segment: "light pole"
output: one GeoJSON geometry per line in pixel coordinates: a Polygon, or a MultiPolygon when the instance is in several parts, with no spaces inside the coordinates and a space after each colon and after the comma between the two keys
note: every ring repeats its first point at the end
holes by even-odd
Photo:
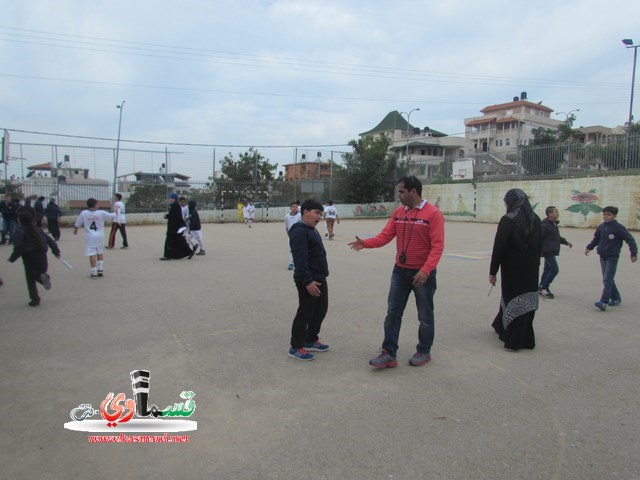
{"type": "Polygon", "coordinates": [[[633,105],[634,93],[635,77],[637,57],[637,51],[640,44],[634,45],[633,39],[623,39],[622,42],[625,46],[625,48],[634,48],[634,56],[632,74],[631,88],[630,101],[628,121],[627,134],[627,147],[625,157],[625,170],[629,168],[630,153],[631,141],[631,130],[633,119],[633,105]]]}
{"type": "Polygon", "coordinates": [[[415,111],[419,111],[420,109],[421,108],[416,108],[411,110],[407,113],[408,112],[401,112],[401,115],[407,115],[407,130],[406,137],[407,135],[406,142],[406,154],[407,160],[408,162],[409,146],[409,137],[410,119],[410,115],[415,111]]]}
{"type": "Polygon", "coordinates": [[[571,117],[573,112],[578,112],[581,110],[579,109],[574,109],[567,112],[556,112],[555,115],[559,115],[564,114],[565,116],[565,123],[568,122],[571,117]]]}
{"type": "Polygon", "coordinates": [[[114,198],[117,191],[117,174],[119,155],[119,150],[121,130],[122,118],[123,108],[125,101],[124,99],[121,104],[115,107],[119,109],[119,119],[116,150],[114,161],[114,171],[113,194],[114,198]]]}
{"type": "MultiPolygon", "coordinates": [[[[406,154],[405,154],[407,166],[407,170],[409,170],[409,138],[410,118],[411,114],[415,111],[419,111],[420,109],[421,108],[416,108],[411,110],[407,113],[408,112],[401,112],[401,115],[407,115],[407,122],[406,143],[406,154]]],[[[394,171],[394,177],[396,176],[395,172],[395,168],[394,171]]]]}

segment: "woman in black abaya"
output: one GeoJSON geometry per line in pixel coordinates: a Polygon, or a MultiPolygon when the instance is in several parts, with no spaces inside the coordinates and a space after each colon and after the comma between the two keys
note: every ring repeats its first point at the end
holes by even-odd
{"type": "Polygon", "coordinates": [[[507,212],[500,220],[494,242],[489,275],[489,283],[496,285],[496,274],[501,270],[501,287],[502,295],[499,311],[492,325],[507,350],[531,349],[535,348],[535,337],[532,324],[538,305],[538,286],[540,255],[540,219],[533,211],[525,193],[519,189],[511,189],[506,193],[504,200],[507,212]]]}
{"type": "Polygon", "coordinates": [[[194,255],[195,251],[190,248],[183,235],[178,232],[185,224],[179,203],[177,194],[171,193],[168,199],[170,205],[168,214],[166,215],[167,221],[167,229],[164,250],[164,256],[160,260],[180,259],[186,257],[190,258],[194,255]]]}

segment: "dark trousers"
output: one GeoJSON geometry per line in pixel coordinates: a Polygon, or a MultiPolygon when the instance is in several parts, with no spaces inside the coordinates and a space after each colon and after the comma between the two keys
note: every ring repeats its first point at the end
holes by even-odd
{"type": "Polygon", "coordinates": [[[312,296],[307,290],[305,286],[300,283],[296,282],[299,301],[299,306],[293,321],[291,333],[291,348],[299,348],[308,343],[312,343],[318,340],[318,335],[320,331],[322,323],[326,315],[328,308],[328,285],[325,278],[319,287],[321,293],[319,297],[312,296]]]}
{"type": "Polygon", "coordinates": [[[604,286],[601,297],[601,302],[608,303],[611,301],[621,301],[621,296],[614,280],[617,268],[619,257],[600,257],[600,261],[603,280],[603,286],[604,286]]]}
{"type": "Polygon", "coordinates": [[[60,234],[59,223],[58,218],[49,218],[48,217],[47,222],[48,229],[54,240],[57,241],[60,239],[60,234]]]}
{"type": "Polygon", "coordinates": [[[11,219],[11,220],[4,219],[3,222],[2,234],[1,243],[6,243],[8,237],[9,244],[12,244],[12,239],[13,231],[16,225],[15,220],[11,219]]]}
{"type": "Polygon", "coordinates": [[[122,223],[113,222],[112,224],[111,231],[109,237],[109,247],[113,248],[115,244],[116,235],[118,230],[120,230],[123,242],[123,247],[128,247],[128,244],[126,232],[126,224],[122,223]]]}
{"type": "Polygon", "coordinates": [[[558,274],[559,272],[559,267],[555,256],[544,257],[545,262],[543,271],[540,282],[540,289],[548,289],[550,285],[558,274]]]}
{"type": "Polygon", "coordinates": [[[22,256],[26,279],[30,300],[37,302],[40,300],[36,283],[41,283],[41,276],[43,273],[47,273],[48,267],[46,252],[25,252],[22,256]]]}

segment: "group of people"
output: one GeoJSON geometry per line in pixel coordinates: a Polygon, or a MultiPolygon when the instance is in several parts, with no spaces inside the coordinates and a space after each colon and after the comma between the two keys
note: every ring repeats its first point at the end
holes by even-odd
{"type": "MultiPolygon", "coordinates": [[[[38,282],[47,290],[51,288],[51,279],[48,272],[47,252],[50,248],[56,258],[61,258],[61,252],[56,242],[60,239],[58,220],[62,214],[52,198],[44,211],[50,235],[43,231],[38,203],[42,204],[44,197],[40,197],[34,207],[30,207],[30,202],[25,201],[25,205],[18,210],[16,223],[11,231],[9,242],[13,244],[13,251],[9,259],[12,263],[22,257],[30,301],[29,306],[39,306],[41,301],[37,287],[38,282]]],[[[75,221],[73,232],[76,236],[81,228],[84,233],[85,256],[88,257],[91,269],[90,278],[104,277],[104,248],[112,248],[116,233],[119,229],[123,235],[124,249],[128,247],[125,227],[124,207],[121,194],[116,194],[114,204],[114,213],[98,209],[98,201],[90,197],[86,203],[87,208],[81,211],[75,221]],[[110,245],[105,246],[104,223],[108,220],[114,221],[110,237],[110,245]]]]}
{"type": "Polygon", "coordinates": [[[37,227],[42,227],[44,218],[50,234],[56,242],[60,238],[59,219],[62,216],[60,210],[53,197],[45,207],[45,196],[39,196],[32,207],[30,198],[25,199],[22,204],[19,198],[5,195],[3,200],[0,201],[0,218],[2,235],[0,240],[0,244],[12,244],[13,240],[13,234],[18,224],[18,217],[21,212],[28,212],[34,217],[37,227]]]}
{"type": "MultiPolygon", "coordinates": [[[[434,296],[436,289],[436,270],[444,249],[444,217],[437,208],[422,198],[422,184],[416,176],[405,176],[398,181],[398,195],[401,205],[392,214],[385,227],[377,236],[367,239],[356,238],[349,245],[355,252],[367,248],[380,248],[396,238],[396,253],[389,294],[387,313],[384,323],[384,337],[380,354],[369,361],[370,365],[379,369],[396,367],[399,336],[403,313],[410,294],[414,293],[418,310],[419,331],[416,352],[408,359],[411,366],[423,366],[431,360],[431,350],[434,339],[434,296]]],[[[327,278],[329,274],[326,252],[316,226],[321,220],[325,207],[317,200],[307,200],[301,204],[301,220],[288,229],[293,260],[295,266],[293,278],[298,292],[298,307],[292,324],[289,357],[304,361],[314,360],[313,352],[324,352],[329,350],[329,345],[320,341],[319,333],[328,308],[328,287],[327,278]]]]}
{"type": "MultiPolygon", "coordinates": [[[[434,307],[437,267],[444,250],[444,218],[439,209],[422,198],[422,184],[418,178],[410,175],[400,179],[397,184],[400,206],[396,208],[380,233],[372,238],[363,239],[357,236],[349,245],[355,251],[382,247],[395,239],[396,247],[380,354],[368,362],[377,369],[396,367],[402,318],[409,296],[413,292],[417,307],[419,326],[415,353],[408,359],[411,366],[423,366],[431,360],[435,324],[434,307]]],[[[548,207],[543,222],[534,212],[525,193],[517,188],[508,191],[504,198],[506,212],[499,222],[494,240],[489,271],[489,283],[495,287],[499,271],[502,279],[500,305],[492,325],[506,349],[515,351],[535,348],[533,324],[539,296],[554,298],[549,289],[559,270],[556,258],[563,244],[571,248],[572,244],[560,235],[557,225],[559,214],[555,206],[548,207]],[[539,277],[540,257],[544,259],[543,275],[539,277]]],[[[319,334],[328,309],[328,261],[321,235],[316,228],[327,209],[318,200],[308,199],[301,204],[292,201],[285,223],[291,254],[290,268],[298,295],[298,307],[292,323],[288,356],[308,362],[314,358],[313,352],[326,352],[330,346],[320,341],[319,334]]],[[[19,209],[15,206],[18,221],[8,238],[14,249],[9,259],[12,263],[22,256],[31,307],[41,304],[36,283],[51,288],[46,255],[49,247],[57,258],[62,254],[55,241],[37,223],[37,213],[24,206],[19,209]]],[[[603,220],[584,252],[587,256],[595,247],[599,255],[604,289],[595,306],[601,310],[620,305],[622,298],[614,279],[623,241],[629,245],[631,262],[636,262],[638,251],[635,240],[625,227],[615,220],[619,210],[611,205],[602,210],[603,220]]],[[[73,234],[84,229],[85,254],[89,259],[92,279],[104,276],[104,248],[114,247],[115,232],[121,231],[124,249],[127,245],[122,195],[116,194],[113,213],[98,209],[98,201],[92,198],[87,200],[87,208],[77,216],[73,234]],[[104,224],[107,219],[113,221],[109,244],[105,247],[104,224]]],[[[168,198],[167,229],[163,260],[205,255],[197,204],[173,193],[168,198]]]]}
{"type": "Polygon", "coordinates": [[[186,258],[190,259],[195,255],[204,256],[205,252],[200,219],[197,209],[197,204],[195,200],[191,200],[187,201],[186,197],[179,197],[176,193],[172,193],[168,196],[169,210],[165,217],[167,220],[167,227],[164,248],[164,255],[159,259],[163,261],[186,258]]]}
{"type": "MultiPolygon", "coordinates": [[[[398,196],[402,205],[394,211],[383,230],[373,238],[363,239],[358,237],[348,245],[355,251],[383,246],[396,239],[395,265],[392,272],[386,316],[384,322],[384,337],[379,355],[368,362],[377,369],[396,367],[399,335],[403,315],[409,296],[413,292],[417,306],[419,326],[416,352],[408,359],[411,366],[421,366],[431,361],[431,350],[434,339],[434,296],[437,286],[436,280],[437,266],[444,250],[444,218],[439,209],[422,198],[422,184],[415,176],[406,176],[397,181],[398,196]]],[[[489,284],[496,286],[499,270],[502,278],[500,306],[492,325],[507,350],[533,349],[536,345],[533,324],[539,296],[554,298],[548,287],[559,272],[556,258],[563,244],[571,248],[572,244],[559,235],[557,207],[551,206],[546,209],[546,218],[543,222],[534,212],[525,193],[519,189],[510,189],[504,197],[506,212],[499,222],[493,246],[489,271],[489,284]],[[541,257],[545,259],[543,275],[538,277],[541,257]]],[[[285,221],[292,253],[293,277],[298,293],[298,308],[292,323],[289,356],[302,361],[314,360],[313,352],[329,351],[329,345],[320,341],[319,334],[328,306],[328,264],[321,236],[315,228],[322,218],[323,205],[314,200],[306,200],[297,212],[294,203],[285,221]],[[300,221],[294,221],[296,215],[300,215],[300,221]]],[[[603,209],[603,222],[597,229],[591,242],[586,246],[585,256],[596,247],[599,254],[604,286],[600,300],[594,305],[601,310],[621,304],[621,297],[614,280],[615,273],[623,241],[628,244],[632,263],[637,261],[637,244],[626,228],[615,220],[618,209],[609,205],[603,209]]]]}
{"type": "MultiPolygon", "coordinates": [[[[504,198],[506,213],[499,222],[493,247],[489,275],[489,281],[492,286],[496,284],[498,271],[501,270],[501,289],[502,293],[499,310],[492,324],[494,329],[508,350],[531,349],[535,348],[535,336],[533,326],[535,312],[538,308],[538,297],[555,298],[548,288],[559,270],[556,258],[563,244],[571,248],[572,244],[560,235],[557,225],[559,214],[556,207],[550,205],[545,212],[547,218],[543,221],[535,214],[525,193],[519,189],[512,189],[507,192],[504,198]],[[539,269],[541,256],[545,259],[543,273],[539,281],[539,269]]],[[[600,258],[603,286],[601,297],[594,305],[602,310],[621,304],[621,296],[614,279],[623,241],[629,245],[631,263],[637,261],[638,248],[635,240],[625,227],[615,220],[619,210],[612,205],[602,209],[603,221],[596,230],[593,238],[585,248],[585,256],[596,247],[600,258]]]]}

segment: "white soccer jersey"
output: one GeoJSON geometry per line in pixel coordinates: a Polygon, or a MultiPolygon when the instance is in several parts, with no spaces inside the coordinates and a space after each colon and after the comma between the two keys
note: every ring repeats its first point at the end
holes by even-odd
{"type": "Polygon", "coordinates": [[[79,215],[75,223],[75,227],[84,229],[85,235],[85,243],[86,247],[103,247],[105,242],[104,227],[104,223],[107,218],[112,220],[116,217],[116,213],[110,213],[103,210],[83,210],[79,215]]]}
{"type": "Polygon", "coordinates": [[[114,221],[121,224],[125,224],[126,222],[125,211],[125,207],[124,202],[120,201],[116,201],[114,204],[114,213],[116,213],[116,217],[114,221]]]}
{"type": "Polygon", "coordinates": [[[291,215],[291,213],[287,213],[284,218],[285,227],[287,231],[288,232],[293,224],[294,224],[301,220],[301,216],[300,212],[299,212],[294,215],[291,215]]]}
{"type": "Polygon", "coordinates": [[[330,205],[324,207],[325,217],[328,219],[336,219],[337,215],[337,210],[334,206],[330,205]]]}

